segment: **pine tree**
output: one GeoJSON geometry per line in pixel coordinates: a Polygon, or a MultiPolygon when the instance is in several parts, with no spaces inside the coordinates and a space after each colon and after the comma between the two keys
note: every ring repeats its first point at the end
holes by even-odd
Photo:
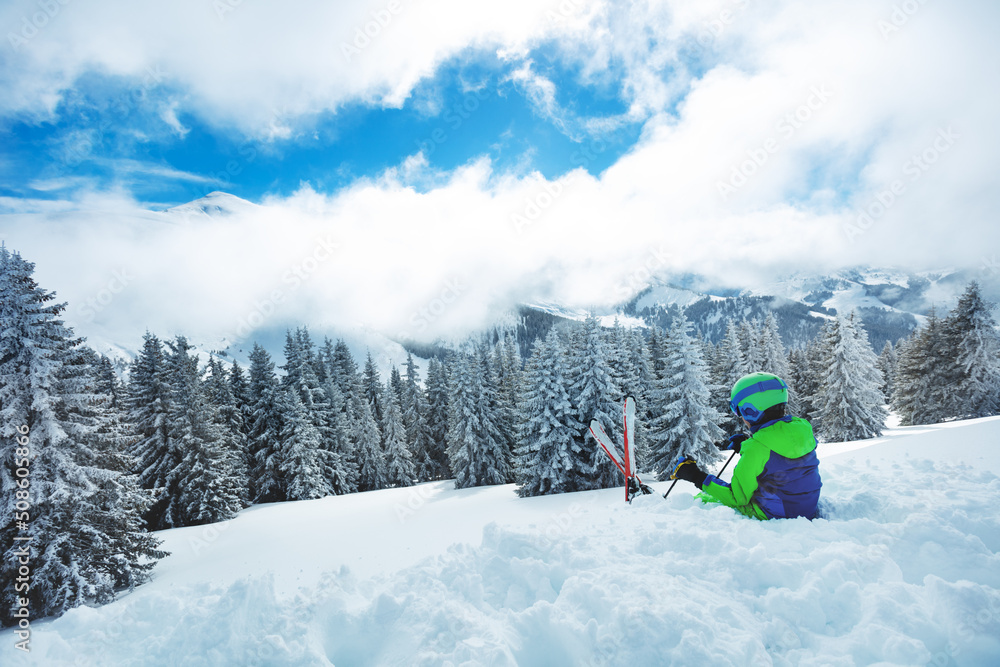
{"type": "Polygon", "coordinates": [[[330,367],[329,371],[331,376],[337,384],[338,388],[350,405],[350,397],[361,393],[361,380],[357,364],[346,343],[343,339],[338,339],[329,362],[330,367]]]}
{"type": "Polygon", "coordinates": [[[298,392],[293,388],[286,388],[278,393],[278,407],[282,415],[278,447],[273,461],[268,462],[270,467],[276,470],[282,487],[281,496],[289,501],[321,498],[334,493],[330,480],[333,465],[331,453],[322,446],[320,433],[313,424],[298,392]]]}
{"type": "Polygon", "coordinates": [[[249,505],[249,471],[247,463],[247,449],[246,434],[243,420],[244,416],[241,407],[237,405],[231,381],[220,361],[213,356],[208,362],[208,376],[203,384],[206,397],[215,410],[216,422],[224,435],[224,449],[229,451],[228,457],[233,468],[233,472],[239,481],[239,493],[242,507],[249,505]]]}
{"type": "Polygon", "coordinates": [[[997,331],[997,325],[991,314],[992,306],[983,300],[977,281],[972,281],[943,325],[945,339],[950,358],[954,359],[956,380],[950,404],[952,417],[971,418],[990,416],[1000,413],[1000,335],[997,331]]]}
{"type": "Polygon", "coordinates": [[[395,393],[397,401],[401,404],[403,400],[403,381],[399,369],[393,364],[390,370],[390,377],[388,387],[390,389],[395,393]]]}
{"type": "Polygon", "coordinates": [[[38,286],[33,277],[34,265],[0,245],[0,432],[0,457],[6,464],[0,467],[0,582],[0,626],[13,625],[19,598],[27,598],[32,619],[56,615],[83,604],[108,602],[114,598],[116,589],[138,585],[148,579],[157,559],[167,555],[157,549],[158,540],[140,530],[139,516],[148,504],[148,497],[138,489],[136,479],[125,471],[128,463],[109,436],[105,408],[111,400],[94,394],[97,370],[82,349],[82,343],[60,319],[66,304],[53,304],[54,295],[38,286]],[[29,556],[33,574],[29,591],[16,591],[13,583],[18,575],[19,558],[29,556]],[[29,511],[17,508],[22,501],[30,506],[29,511]],[[28,477],[17,474],[20,469],[29,470],[28,477]]]}
{"type": "Polygon", "coordinates": [[[826,363],[832,354],[830,343],[833,338],[833,330],[836,325],[836,321],[832,320],[825,323],[804,351],[800,359],[801,365],[796,369],[793,387],[797,395],[799,408],[798,416],[811,422],[815,431],[819,432],[821,418],[819,400],[824,375],[827,369],[826,363]]]}
{"type": "Polygon", "coordinates": [[[883,375],[884,379],[882,389],[883,393],[887,396],[892,396],[894,391],[894,381],[898,359],[896,350],[892,342],[887,340],[879,356],[878,361],[879,368],[883,375]]]}
{"type": "MultiPolygon", "coordinates": [[[[612,440],[617,441],[619,448],[623,446],[621,424],[621,403],[624,398],[620,389],[615,386],[609,369],[601,327],[595,316],[590,315],[573,334],[567,374],[570,382],[570,395],[575,408],[577,421],[588,426],[592,420],[597,420],[612,440]]],[[[589,455],[589,460],[584,464],[583,474],[589,476],[591,483],[590,488],[605,488],[622,485],[625,481],[615,466],[603,452],[599,453],[586,428],[578,436],[580,445],[589,455]]]]}
{"type": "Polygon", "coordinates": [[[248,378],[242,367],[234,361],[229,372],[229,378],[230,390],[237,413],[233,418],[238,426],[239,436],[243,451],[243,468],[246,472],[246,489],[247,495],[246,499],[248,503],[253,501],[252,482],[252,472],[253,466],[250,451],[250,435],[253,422],[253,418],[248,378]]]}
{"type": "Polygon", "coordinates": [[[760,330],[760,347],[762,355],[762,364],[759,370],[776,375],[790,385],[788,411],[792,414],[798,414],[800,409],[797,392],[790,380],[790,367],[788,359],[788,355],[781,338],[777,321],[773,312],[769,312],[760,330]]]}
{"type": "Polygon", "coordinates": [[[166,502],[160,521],[163,527],[178,527],[216,522],[232,518],[241,507],[241,488],[243,481],[239,476],[237,452],[227,446],[226,435],[213,408],[205,397],[201,383],[197,357],[190,355],[191,347],[184,336],[178,336],[172,344],[165,365],[165,377],[170,390],[170,408],[167,413],[169,445],[166,459],[177,462],[164,479],[166,502]]]}
{"type": "Polygon", "coordinates": [[[728,409],[731,389],[738,380],[751,371],[741,343],[740,327],[731,320],[727,324],[726,335],[717,347],[714,357],[714,364],[711,368],[709,390],[710,388],[712,405],[721,411],[719,424],[726,436],[739,432],[741,426],[738,420],[728,409]]]}
{"type": "Polygon", "coordinates": [[[403,388],[403,422],[407,437],[407,444],[415,462],[415,480],[426,481],[442,478],[444,473],[434,456],[434,446],[427,418],[428,410],[424,393],[419,383],[419,374],[412,355],[408,353],[405,369],[406,373],[403,388]]]}
{"type": "Polygon", "coordinates": [[[527,368],[526,388],[522,408],[519,446],[517,451],[515,476],[518,486],[518,493],[521,497],[575,491],[590,488],[592,484],[589,472],[593,464],[591,452],[585,451],[578,434],[586,427],[576,419],[569,393],[569,384],[565,374],[565,354],[555,329],[550,329],[546,339],[537,341],[527,368]]]}
{"type": "Polygon", "coordinates": [[[147,510],[146,519],[149,525],[156,529],[163,526],[162,517],[168,499],[165,494],[169,474],[178,463],[170,442],[168,415],[172,408],[170,389],[166,380],[165,358],[162,343],[155,335],[146,331],[142,350],[131,366],[127,396],[128,418],[135,427],[138,438],[131,451],[137,467],[140,484],[146,489],[153,490],[155,501],[147,510]]]}
{"type": "Polygon", "coordinates": [[[885,398],[881,390],[883,379],[877,364],[877,358],[869,343],[867,335],[862,324],[853,313],[847,317],[838,317],[829,334],[826,346],[829,351],[817,401],[821,437],[827,441],[836,442],[871,438],[880,435],[885,425],[887,414],[884,408],[885,398]]]}
{"type": "Polygon", "coordinates": [[[487,485],[504,484],[512,475],[509,460],[492,406],[493,398],[484,384],[483,371],[478,355],[460,355],[455,365],[455,372],[451,394],[448,439],[448,450],[450,465],[455,477],[457,488],[487,485]]]}
{"type": "Polygon", "coordinates": [[[282,420],[283,412],[280,403],[280,387],[270,355],[259,344],[255,343],[250,358],[249,400],[251,419],[248,442],[248,457],[251,463],[251,496],[256,503],[283,501],[285,486],[281,477],[279,448],[284,425],[282,420]]]}
{"type": "Polygon", "coordinates": [[[384,387],[381,381],[379,371],[369,351],[367,356],[362,379],[362,385],[364,394],[370,405],[374,419],[379,424],[383,423],[384,417],[384,400],[383,395],[384,387]]]}
{"type": "MultiPolygon", "coordinates": [[[[294,333],[288,332],[285,347],[286,363],[284,367],[286,374],[282,381],[283,386],[298,395],[302,412],[316,433],[318,446],[325,451],[316,454],[316,464],[322,468],[327,476],[328,487],[338,494],[352,491],[356,482],[356,467],[350,456],[349,430],[339,391],[331,381],[324,389],[320,376],[328,376],[327,370],[321,360],[322,355],[317,355],[307,329],[301,328],[294,333]]],[[[297,413],[300,408],[292,402],[286,405],[285,409],[297,413]]],[[[312,434],[308,433],[303,442],[313,442],[312,434]]],[[[308,483],[307,487],[311,489],[316,485],[308,483]]]]}
{"type": "Polygon", "coordinates": [[[391,380],[386,392],[385,419],[382,432],[383,440],[383,449],[385,456],[387,477],[389,485],[400,487],[411,486],[415,483],[416,473],[412,455],[408,447],[401,409],[395,391],[392,387],[391,380]]]}
{"type": "MultiPolygon", "coordinates": [[[[495,408],[497,422],[504,440],[504,447],[507,452],[512,474],[514,467],[514,453],[517,446],[517,430],[516,425],[523,392],[523,373],[520,355],[515,342],[509,334],[495,346],[489,365],[495,389],[495,408]]],[[[480,364],[486,364],[483,359],[480,364]]]]}
{"type": "Polygon", "coordinates": [[[447,450],[447,443],[450,407],[450,391],[449,368],[445,363],[433,358],[428,362],[428,371],[425,394],[427,403],[427,425],[430,439],[429,452],[437,471],[436,478],[445,479],[452,476],[447,450]]]}
{"type": "Polygon", "coordinates": [[[899,414],[902,426],[939,423],[951,416],[949,409],[954,383],[954,359],[946,348],[946,340],[942,322],[932,308],[924,324],[897,347],[898,358],[892,407],[899,414]]]}
{"type": "Polygon", "coordinates": [[[700,467],[705,468],[714,462],[719,456],[715,443],[724,435],[718,424],[720,416],[712,405],[707,368],[702,356],[701,347],[691,336],[692,326],[684,315],[675,319],[668,336],[661,343],[664,352],[662,373],[654,386],[653,400],[662,407],[662,414],[650,424],[649,435],[653,469],[660,470],[661,480],[679,455],[693,458],[700,467]]]}
{"type": "Polygon", "coordinates": [[[388,475],[384,453],[381,444],[381,434],[377,423],[372,412],[370,404],[365,396],[354,396],[354,411],[358,418],[355,427],[355,449],[358,466],[358,488],[361,492],[386,488],[389,484],[388,475]]]}
{"type": "Polygon", "coordinates": [[[746,365],[746,374],[760,371],[764,366],[766,361],[761,344],[759,320],[749,321],[744,319],[738,327],[739,342],[746,365]]]}

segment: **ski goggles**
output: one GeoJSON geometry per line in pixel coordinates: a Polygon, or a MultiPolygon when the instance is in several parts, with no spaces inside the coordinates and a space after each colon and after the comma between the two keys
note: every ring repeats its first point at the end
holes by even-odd
{"type": "Polygon", "coordinates": [[[772,390],[787,390],[787,385],[783,380],[777,379],[773,379],[756,383],[748,386],[744,388],[733,397],[729,404],[730,409],[733,414],[743,418],[752,423],[761,417],[764,411],[758,410],[755,406],[748,404],[741,407],[740,402],[753,395],[759,393],[772,390]]]}

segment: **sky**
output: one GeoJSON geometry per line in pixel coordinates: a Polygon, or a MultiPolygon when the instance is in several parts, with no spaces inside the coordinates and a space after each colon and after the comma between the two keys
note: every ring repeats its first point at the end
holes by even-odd
{"type": "Polygon", "coordinates": [[[15,1],[0,8],[0,238],[35,264],[41,285],[70,303],[66,320],[84,334],[104,329],[135,338],[145,330],[235,340],[262,326],[358,327],[425,340],[473,331],[516,303],[551,301],[577,309],[624,302],[653,275],[697,274],[717,286],[748,287],[796,272],[821,272],[862,265],[924,270],[957,267],[998,273],[1000,192],[995,186],[1000,109],[996,2],[961,0],[803,2],[526,0],[478,5],[450,0],[252,3],[235,0],[177,0],[172,3],[15,1]],[[226,213],[209,216],[182,204],[207,196],[226,213]]]}

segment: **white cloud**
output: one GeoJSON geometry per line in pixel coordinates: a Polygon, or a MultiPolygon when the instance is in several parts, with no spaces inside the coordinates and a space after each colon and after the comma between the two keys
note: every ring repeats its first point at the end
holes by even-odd
{"type": "MultiPolygon", "coordinates": [[[[317,193],[307,186],[287,199],[270,199],[258,210],[215,221],[180,223],[121,197],[99,195],[73,204],[78,213],[21,211],[0,218],[7,242],[38,262],[44,284],[75,304],[87,302],[125,263],[136,279],[97,318],[136,328],[215,335],[231,331],[254,313],[272,308],[289,321],[365,326],[424,337],[483,324],[494,310],[519,300],[549,300],[582,307],[621,300],[647,263],[740,285],[798,269],[822,270],[847,264],[976,265],[1000,245],[994,178],[1000,104],[991,21],[999,9],[986,2],[927,3],[888,35],[878,22],[892,20],[894,3],[856,0],[839,3],[571,3],[567,17],[550,22],[544,12],[560,3],[512,2],[469,9],[465,2],[400,2],[401,9],[349,63],[339,48],[385,4],[242,4],[220,21],[205,3],[171,2],[150,19],[136,4],[112,2],[60,17],[17,58],[30,80],[67,82],[88,66],[137,75],[155,64],[188,93],[186,111],[272,137],[288,136],[302,116],[358,98],[396,106],[444,59],[467,48],[498,47],[513,63],[529,57],[532,44],[555,42],[594,81],[615,71],[634,118],[650,118],[637,145],[597,178],[577,169],[555,181],[497,172],[481,158],[452,173],[432,173],[419,153],[375,179],[362,180],[337,193],[317,193]],[[874,205],[898,180],[904,187],[887,208],[874,205]],[[677,59],[693,49],[699,63],[677,59]],[[913,166],[926,153],[927,169],[913,166]]],[[[21,81],[6,109],[51,108],[52,101],[21,81]]],[[[542,104],[556,93],[526,69],[542,104]]]]}

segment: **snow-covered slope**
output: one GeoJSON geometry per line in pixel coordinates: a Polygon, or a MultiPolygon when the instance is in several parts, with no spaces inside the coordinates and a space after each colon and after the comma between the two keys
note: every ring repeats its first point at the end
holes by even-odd
{"type": "Polygon", "coordinates": [[[876,441],[821,446],[825,519],[758,522],[694,500],[688,485],[679,485],[668,501],[648,495],[625,507],[619,489],[519,500],[509,485],[456,491],[449,483],[250,508],[229,523],[161,532],[171,556],[159,564],[155,580],[103,609],[75,609],[58,620],[34,622],[31,655],[14,650],[11,636],[0,645],[0,665],[630,665],[996,665],[1000,659],[1000,417],[938,426],[895,429],[876,441]]]}

